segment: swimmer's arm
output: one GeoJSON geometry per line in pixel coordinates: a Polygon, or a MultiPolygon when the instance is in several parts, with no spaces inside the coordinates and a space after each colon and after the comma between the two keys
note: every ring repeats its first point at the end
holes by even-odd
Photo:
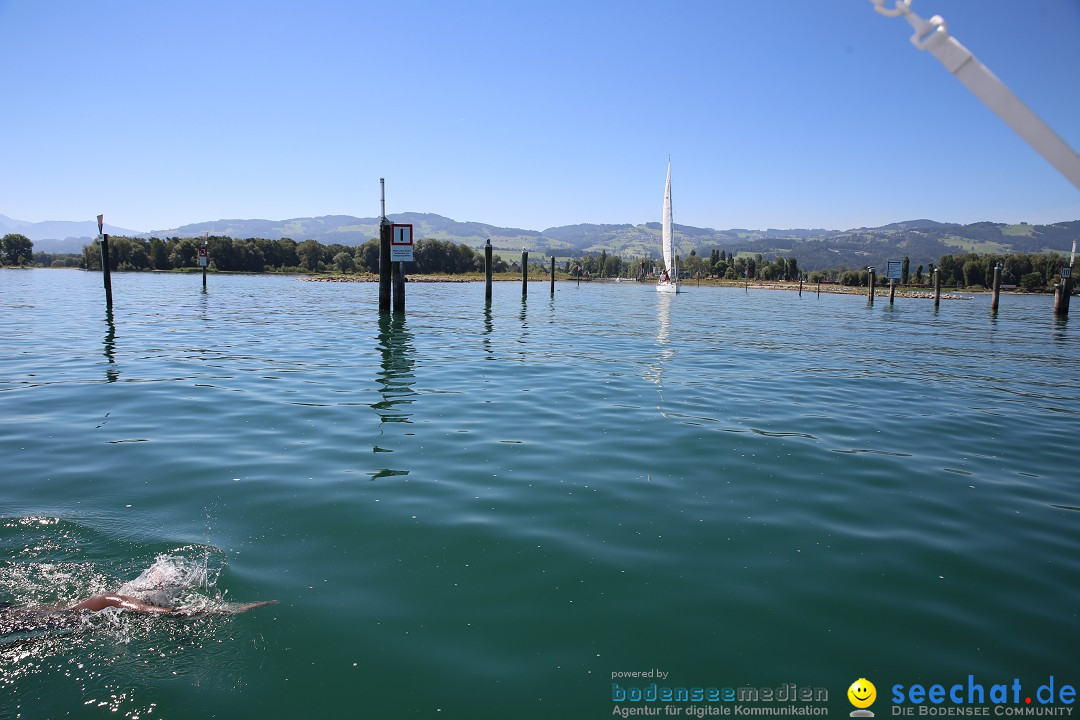
{"type": "Polygon", "coordinates": [[[85,610],[96,612],[112,607],[142,613],[162,614],[177,613],[176,609],[148,604],[128,596],[116,594],[95,595],[66,609],[71,610],[85,610]]]}
{"type": "Polygon", "coordinates": [[[244,612],[260,607],[276,604],[278,601],[263,601],[247,603],[239,603],[227,605],[220,609],[203,611],[190,611],[179,608],[173,608],[149,604],[132,597],[118,594],[104,594],[91,597],[75,605],[64,608],[68,610],[86,610],[94,612],[113,607],[134,612],[157,614],[188,615],[202,614],[206,612],[237,613],[244,612]]]}
{"type": "Polygon", "coordinates": [[[278,600],[272,600],[270,601],[261,601],[245,603],[238,603],[228,604],[223,608],[222,612],[233,614],[238,613],[246,612],[255,608],[278,604],[278,600]]]}

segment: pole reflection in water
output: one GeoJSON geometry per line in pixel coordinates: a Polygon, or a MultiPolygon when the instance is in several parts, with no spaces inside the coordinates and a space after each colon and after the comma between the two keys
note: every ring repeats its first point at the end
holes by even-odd
{"type": "Polygon", "coordinates": [[[492,309],[492,304],[490,299],[485,301],[484,314],[484,331],[482,336],[482,340],[485,352],[485,359],[490,360],[494,360],[495,358],[491,336],[493,332],[492,309]]]}
{"type": "Polygon", "coordinates": [[[1059,314],[1053,316],[1053,337],[1056,342],[1066,341],[1068,338],[1067,328],[1068,324],[1068,315],[1063,315],[1059,314]]]}
{"type": "MultiPolygon", "coordinates": [[[[371,406],[380,416],[379,442],[384,442],[388,429],[396,426],[387,424],[411,424],[411,414],[408,408],[414,401],[415,394],[414,353],[413,338],[404,315],[381,314],[378,321],[379,325],[378,340],[381,359],[376,379],[382,399],[371,406]]],[[[407,475],[409,470],[384,468],[370,473],[372,480],[395,475],[407,475]]],[[[372,447],[374,453],[393,453],[397,448],[388,448],[377,444],[372,447]]],[[[413,436],[412,432],[400,432],[400,436],[413,436]]]]}
{"type": "Polygon", "coordinates": [[[106,332],[104,338],[104,355],[107,359],[106,376],[106,382],[117,382],[119,376],[119,372],[115,365],[115,351],[116,331],[112,309],[107,309],[105,318],[106,326],[106,332]]]}
{"type": "MultiPolygon", "coordinates": [[[[522,345],[527,345],[529,334],[529,329],[527,311],[528,304],[527,299],[524,295],[521,300],[521,307],[519,315],[519,319],[521,322],[521,334],[517,342],[522,345]]],[[[529,351],[524,347],[519,350],[519,355],[526,356],[529,351]]]]}

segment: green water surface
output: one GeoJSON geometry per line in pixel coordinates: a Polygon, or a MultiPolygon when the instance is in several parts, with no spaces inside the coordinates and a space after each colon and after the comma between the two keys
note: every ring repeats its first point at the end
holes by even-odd
{"type": "MultiPolygon", "coordinates": [[[[864,297],[689,287],[675,298],[636,284],[532,285],[526,301],[518,284],[500,284],[486,307],[481,284],[410,284],[407,318],[379,319],[376,285],[310,283],[287,277],[212,277],[206,294],[195,276],[114,274],[115,313],[106,315],[100,275],[78,271],[0,270],[0,458],[0,600],[21,608],[62,603],[164,577],[179,603],[279,602],[246,614],[164,618],[108,612],[58,632],[13,632],[0,641],[0,717],[158,717],[611,718],[613,673],[663,670],[673,686],[825,687],[829,715],[847,717],[847,686],[862,676],[878,685],[877,716],[888,716],[893,684],[1022,681],[1026,693],[1047,680],[1080,685],[1076,650],[1080,625],[1080,500],[1074,446],[1080,431],[1078,335],[1074,322],[1053,319],[1050,298],[1006,296],[994,317],[987,297],[941,303],[908,299],[866,305],[864,297]]],[[[656,681],[619,678],[620,687],[656,681]]]]}

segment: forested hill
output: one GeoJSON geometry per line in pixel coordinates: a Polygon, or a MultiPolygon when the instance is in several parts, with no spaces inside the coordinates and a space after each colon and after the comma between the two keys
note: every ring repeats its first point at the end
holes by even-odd
{"type": "Polygon", "coordinates": [[[992,254],[1054,252],[1067,254],[1074,239],[1080,239],[1080,220],[1047,225],[1013,225],[985,222],[962,225],[945,224],[926,221],[923,225],[912,227],[913,223],[898,223],[880,228],[865,228],[833,234],[827,237],[789,238],[762,238],[739,244],[736,249],[758,253],[769,258],[777,255],[796,257],[805,271],[841,267],[857,268],[869,266],[884,267],[887,260],[909,256],[912,266],[927,265],[945,255],[963,253],[992,254]]]}
{"type": "MultiPolygon", "coordinates": [[[[724,230],[675,225],[677,253],[685,257],[693,250],[704,256],[716,247],[731,252],[759,253],[770,259],[778,255],[797,258],[802,269],[809,270],[845,267],[883,266],[885,260],[908,256],[913,266],[929,264],[944,255],[966,252],[989,253],[1068,251],[1074,238],[1080,238],[1080,220],[1047,225],[1007,224],[983,222],[964,225],[919,219],[876,227],[847,230],[806,229],[724,230]]],[[[520,251],[523,247],[538,254],[574,257],[604,252],[626,258],[657,257],[660,246],[660,223],[628,224],[577,224],[538,231],[501,227],[478,222],[461,222],[431,213],[405,213],[390,215],[391,221],[414,224],[415,237],[445,240],[479,249],[489,238],[498,250],[520,251]]],[[[148,233],[112,230],[116,234],[144,237],[200,237],[204,235],[249,238],[315,240],[325,245],[337,244],[355,246],[377,236],[378,219],[337,215],[283,220],[218,220],[148,233]]],[[[25,223],[0,215],[0,231],[21,233],[34,240],[34,251],[80,253],[93,235],[83,235],[85,223],[25,223]],[[69,226],[78,226],[79,235],[54,239],[69,226]]]]}

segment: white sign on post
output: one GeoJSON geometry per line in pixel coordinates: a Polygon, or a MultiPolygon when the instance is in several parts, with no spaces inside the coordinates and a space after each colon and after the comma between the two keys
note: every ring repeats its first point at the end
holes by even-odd
{"type": "Polygon", "coordinates": [[[394,223],[392,227],[391,250],[391,262],[412,262],[414,258],[413,253],[413,224],[398,224],[394,223]]]}

